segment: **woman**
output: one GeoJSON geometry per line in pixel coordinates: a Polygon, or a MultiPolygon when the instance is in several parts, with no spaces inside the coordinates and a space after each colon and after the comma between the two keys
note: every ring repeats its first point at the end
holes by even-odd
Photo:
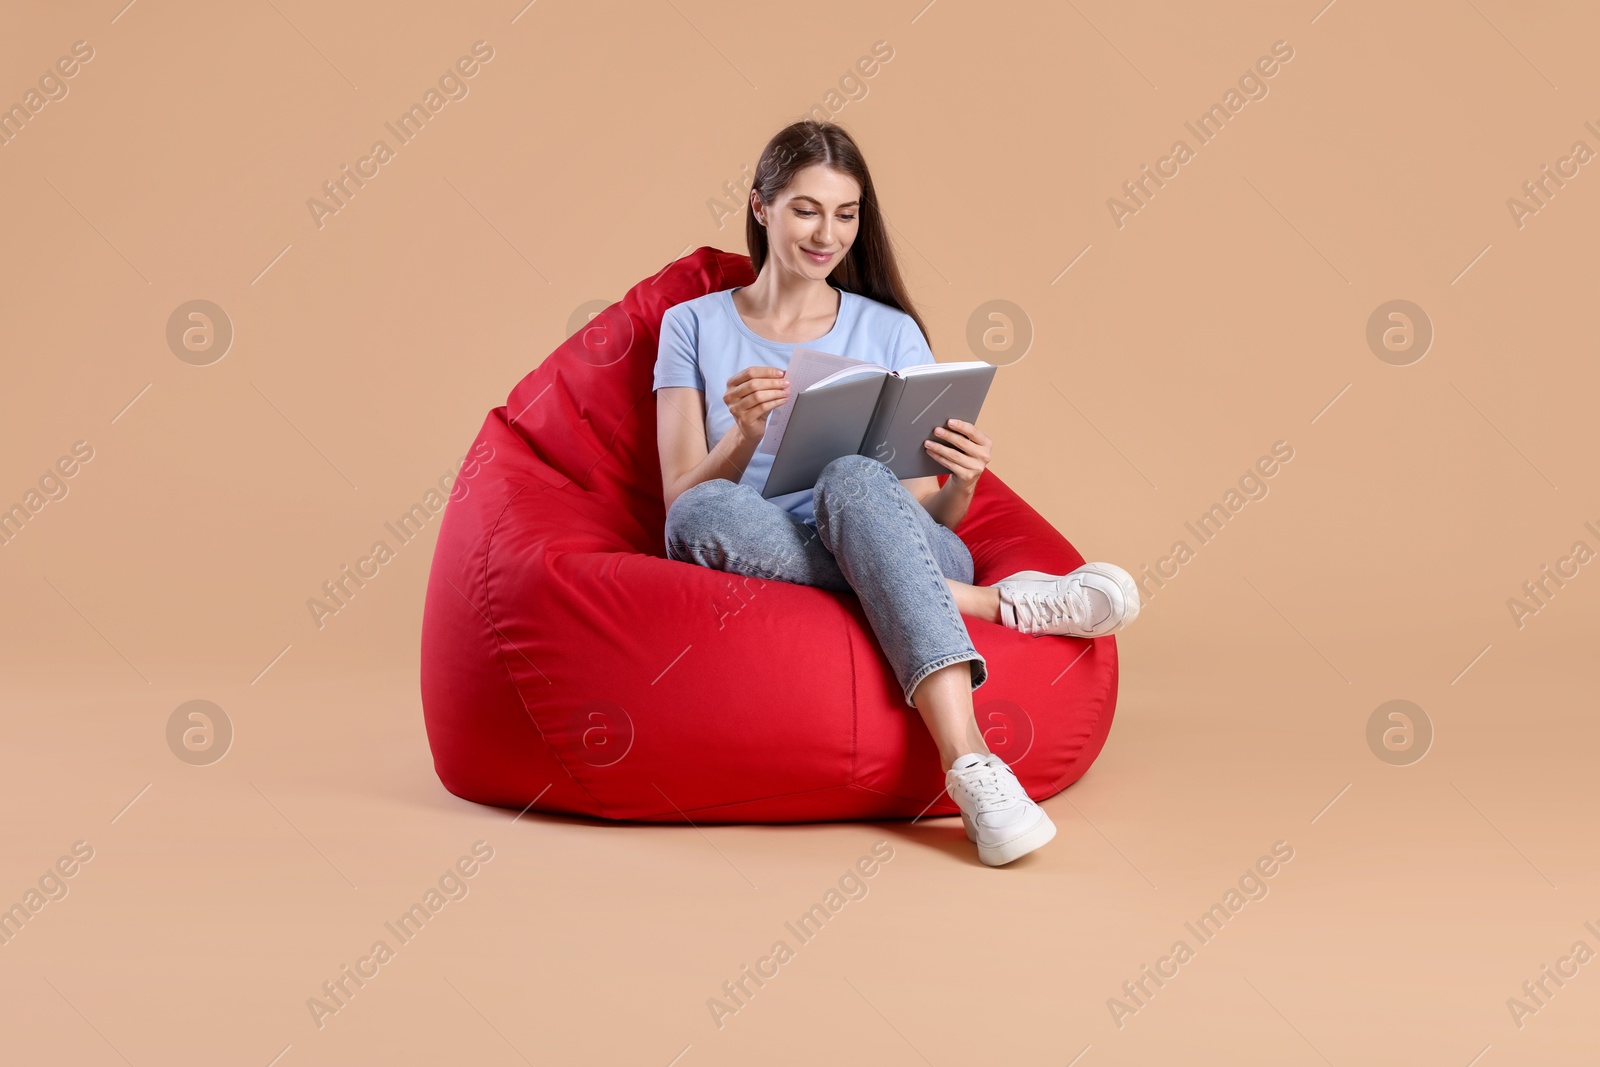
{"type": "Polygon", "coordinates": [[[951,474],[943,488],[935,476],[898,480],[882,461],[856,454],[828,464],[814,489],[765,499],[760,494],[774,457],[757,451],[768,414],[790,396],[785,371],[796,344],[898,369],[934,361],[922,323],[905,292],[866,164],[852,138],[838,126],[809,120],[789,125],[767,143],[755,172],[745,233],[757,279],[751,285],[712,293],[671,307],[663,320],[655,373],[668,557],[740,574],[856,593],[910,705],[918,709],[938,748],[947,786],[984,864],[1002,865],[1050,841],[1056,829],[1001,759],[991,753],[975,721],[971,692],[986,680],[986,663],[971,643],[963,614],[1036,635],[1103,636],[1131,623],[1139,608],[1136,585],[1123,569],[1093,562],[1063,577],[1025,570],[993,586],[975,586],[973,558],[956,532],[991,455],[991,439],[973,424],[954,420],[924,446],[951,474]]]}

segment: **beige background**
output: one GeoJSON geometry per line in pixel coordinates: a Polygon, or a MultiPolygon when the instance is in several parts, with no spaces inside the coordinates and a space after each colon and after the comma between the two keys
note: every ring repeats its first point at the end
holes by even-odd
{"type": "Polygon", "coordinates": [[[609,1063],[1532,1064],[1590,1063],[1600,1011],[1600,963],[1590,962],[1518,1027],[1506,1002],[1600,926],[1593,648],[1599,579],[1587,565],[1519,629],[1506,603],[1600,524],[1593,441],[1596,165],[1591,162],[1519,228],[1506,202],[1600,125],[1594,11],[1555,3],[960,4],[508,3],[111,3],[11,5],[0,41],[0,102],[18,101],[79,40],[94,56],[0,153],[7,255],[0,259],[0,505],[10,507],[80,440],[94,456],[0,553],[5,846],[0,904],[16,902],[79,840],[95,854],[0,952],[0,1061],[86,1064],[609,1063]],[[906,824],[672,829],[523,816],[457,801],[433,777],[416,689],[420,612],[434,530],[411,544],[319,631],[304,603],[461,459],[486,411],[569,332],[571,317],[703,243],[743,251],[742,226],[707,206],[741,183],[768,136],[815,104],[852,130],[869,159],[937,356],[968,359],[967,322],[987,300],[1015,303],[1035,335],[1025,355],[1009,350],[984,415],[995,468],[1092,559],[1151,566],[1279,440],[1295,458],[1161,589],[1122,640],[1122,699],[1107,749],[1087,778],[1045,805],[1062,831],[1046,849],[1002,871],[981,867],[953,818],[906,824]],[[457,99],[319,229],[306,203],[480,39],[495,50],[457,99]],[[495,849],[468,887],[318,1030],[305,1003],[481,839],[495,849]],[[895,850],[868,887],[719,1029],[706,1004],[880,839],[895,850]],[[1279,840],[1295,858],[1120,1029],[1106,1005],[1279,840]],[[221,705],[237,733],[222,762],[190,767],[167,749],[167,718],[192,698],[221,705]],[[179,361],[164,337],[175,308],[199,298],[219,304],[236,330],[226,357],[205,367],[179,361]],[[1391,366],[1366,344],[1368,317],[1396,298],[1420,305],[1436,333],[1420,361],[1391,366]],[[1368,747],[1368,718],[1395,698],[1418,704],[1435,732],[1425,759],[1393,766],[1368,747]],[[1280,40],[1294,54],[1209,145],[1184,130],[1280,40]],[[1106,203],[1181,137],[1196,156],[1119,230],[1106,203]],[[879,40],[894,54],[848,95],[827,96],[879,40]]]}

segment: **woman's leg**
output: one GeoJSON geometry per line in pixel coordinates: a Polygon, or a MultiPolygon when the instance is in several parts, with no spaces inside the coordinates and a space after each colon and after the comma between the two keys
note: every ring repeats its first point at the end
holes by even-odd
{"type": "Polygon", "coordinates": [[[818,533],[859,598],[878,639],[903,688],[906,702],[918,710],[938,747],[942,770],[962,754],[989,751],[975,720],[971,693],[987,679],[986,663],[973,646],[956,601],[956,586],[972,588],[973,560],[956,533],[936,522],[883,463],[868,456],[844,456],[825,467],[814,491],[818,533]]]}
{"type": "Polygon", "coordinates": [[[744,575],[842,591],[855,590],[902,684],[921,675],[906,700],[918,709],[938,749],[943,770],[962,754],[989,751],[975,721],[971,692],[987,675],[981,657],[973,649],[956,605],[958,600],[973,606],[966,614],[984,618],[981,597],[992,590],[967,584],[974,575],[971,555],[956,533],[937,523],[880,462],[864,457],[847,457],[825,469],[816,489],[818,527],[808,526],[761,496],[754,488],[718,478],[699,483],[676,498],[667,515],[665,537],[668,558],[744,575]],[[859,524],[835,520],[835,529],[847,527],[885,548],[892,573],[918,575],[929,578],[927,558],[930,554],[943,580],[944,604],[931,580],[915,587],[916,595],[906,597],[904,579],[888,582],[914,620],[920,616],[945,618],[933,643],[934,655],[923,652],[917,664],[912,643],[891,636],[892,652],[883,635],[906,632],[894,624],[884,591],[886,570],[871,566],[858,569],[866,594],[848,578],[827,541],[820,537],[823,515],[843,512],[847,501],[876,499],[879,507],[859,524]],[[930,663],[953,655],[961,658],[929,670],[930,663]],[[824,490],[831,503],[832,513],[821,507],[824,490]],[[905,539],[905,530],[914,530],[919,542],[905,539]],[[896,504],[887,486],[904,498],[896,504]]]}
{"type": "Polygon", "coordinates": [[[918,686],[914,695],[914,702],[937,747],[941,769],[948,770],[959,756],[969,753],[989,754],[990,750],[975,720],[970,672],[962,662],[931,672],[918,686]]]}
{"type": "Polygon", "coordinates": [[[966,836],[976,844],[980,860],[991,867],[1006,864],[1054,839],[1056,827],[1004,762],[990,752],[974,719],[972,693],[987,677],[986,663],[973,647],[956,600],[956,586],[970,584],[975,572],[971,555],[956,533],[938,524],[883,463],[870,457],[850,456],[831,462],[823,471],[814,496],[820,536],[857,593],[869,619],[906,692],[907,702],[917,707],[938,748],[948,793],[960,809],[966,836]]]}
{"type": "Polygon", "coordinates": [[[996,586],[976,586],[951,579],[947,579],[958,608],[962,615],[996,623],[1001,623],[1000,608],[1000,589],[996,586]]]}
{"type": "Polygon", "coordinates": [[[815,528],[798,520],[750,486],[718,478],[699,483],[678,496],[666,514],[665,537],[668,558],[733,573],[842,591],[852,588],[829,551],[820,540],[815,528]]]}

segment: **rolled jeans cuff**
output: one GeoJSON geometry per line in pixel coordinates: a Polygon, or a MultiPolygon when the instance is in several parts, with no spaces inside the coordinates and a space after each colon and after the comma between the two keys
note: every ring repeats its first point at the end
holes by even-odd
{"type": "Polygon", "coordinates": [[[969,650],[938,658],[923,666],[902,687],[907,706],[916,708],[912,695],[919,684],[931,673],[958,662],[969,661],[973,664],[971,668],[972,681],[970,686],[974,692],[987,681],[987,665],[982,655],[975,650],[969,650]]]}

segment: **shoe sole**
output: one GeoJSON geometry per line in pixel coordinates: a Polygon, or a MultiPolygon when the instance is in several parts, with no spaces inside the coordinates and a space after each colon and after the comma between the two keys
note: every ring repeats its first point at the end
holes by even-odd
{"type": "Polygon", "coordinates": [[[1119,624],[1107,633],[1116,632],[1126,627],[1136,619],[1141,607],[1137,586],[1131,575],[1122,568],[1102,563],[1086,563],[1080,568],[1112,579],[1123,592],[1126,613],[1119,624]]]}
{"type": "MultiPolygon", "coordinates": [[[[1037,849],[1052,840],[1057,830],[1047,813],[1041,811],[1041,820],[1028,830],[1009,840],[993,846],[978,845],[979,858],[985,864],[991,866],[1003,866],[1037,849]]],[[[963,813],[961,819],[969,841],[977,845],[977,838],[968,816],[963,813]]]]}
{"type": "MultiPolygon", "coordinates": [[[[1110,635],[1122,631],[1137,618],[1141,607],[1136,584],[1132,577],[1122,568],[1100,563],[1086,563],[1072,572],[1086,571],[1111,579],[1118,587],[1124,598],[1124,614],[1117,624],[1103,633],[1091,635],[1070,635],[1090,638],[1110,635]]],[[[1023,571],[1009,576],[1005,580],[1017,579],[1032,580],[1051,580],[1058,576],[1038,571],[1023,571]]]]}

